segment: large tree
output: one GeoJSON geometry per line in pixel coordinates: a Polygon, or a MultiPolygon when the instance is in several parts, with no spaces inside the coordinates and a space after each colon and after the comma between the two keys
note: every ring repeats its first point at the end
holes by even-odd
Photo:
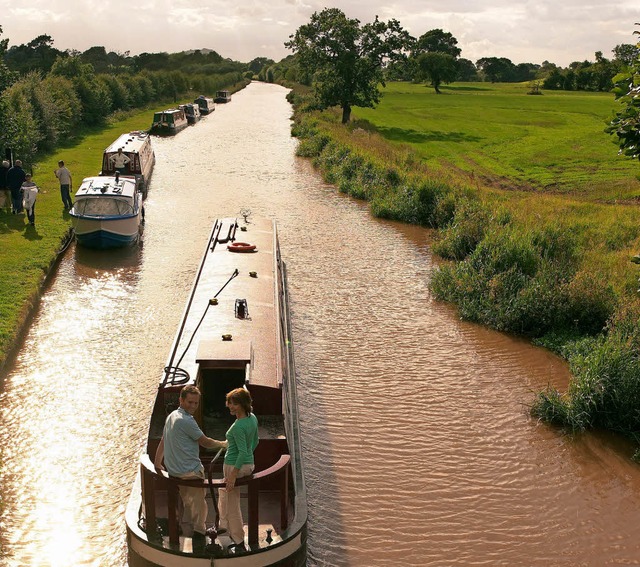
{"type": "MultiPolygon", "coordinates": [[[[614,88],[615,98],[621,102],[623,107],[615,116],[605,131],[610,134],[617,136],[621,154],[634,158],[640,159],[640,56],[636,54],[636,58],[625,71],[614,77],[614,88]]],[[[634,31],[635,35],[640,35],[640,31],[634,31]]],[[[636,46],[640,50],[640,40],[636,46]]]]}
{"type": "Polygon", "coordinates": [[[320,108],[342,107],[342,124],[349,122],[352,106],[373,108],[380,100],[379,84],[385,85],[383,73],[384,64],[404,57],[412,39],[394,18],[385,23],[376,16],[374,22],[360,26],[360,20],[347,18],[343,12],[336,8],[327,8],[312,15],[309,23],[301,26],[285,45],[297,55],[300,66],[313,75],[312,85],[320,108]]]}
{"type": "Polygon", "coordinates": [[[414,56],[426,52],[431,53],[435,52],[448,54],[455,58],[460,55],[461,49],[457,47],[458,40],[449,32],[445,32],[441,29],[433,29],[420,36],[416,42],[414,49],[414,56]]]}
{"type": "Polygon", "coordinates": [[[416,78],[420,80],[429,80],[432,87],[433,86],[437,94],[441,94],[439,87],[442,83],[450,83],[456,80],[458,72],[458,67],[456,59],[450,54],[439,52],[427,52],[419,55],[416,59],[417,74],[416,78]]]}

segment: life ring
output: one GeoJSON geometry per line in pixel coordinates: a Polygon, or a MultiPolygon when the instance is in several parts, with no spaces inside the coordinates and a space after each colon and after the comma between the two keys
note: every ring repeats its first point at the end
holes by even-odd
{"type": "Polygon", "coordinates": [[[232,252],[252,252],[256,250],[256,246],[248,243],[242,242],[235,242],[228,245],[227,249],[232,252]]]}

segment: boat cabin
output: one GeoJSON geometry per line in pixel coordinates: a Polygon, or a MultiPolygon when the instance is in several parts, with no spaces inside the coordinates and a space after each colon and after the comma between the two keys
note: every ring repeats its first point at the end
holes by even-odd
{"type": "Polygon", "coordinates": [[[206,115],[214,111],[215,109],[214,101],[211,97],[207,97],[203,95],[201,95],[194,100],[194,104],[198,105],[201,114],[206,115]]]}
{"type": "Polygon", "coordinates": [[[181,105],[178,107],[183,110],[189,124],[194,124],[201,118],[201,114],[199,105],[195,103],[191,103],[187,104],[181,105]]]}
{"type": "Polygon", "coordinates": [[[178,108],[176,109],[169,109],[159,112],[154,113],[152,125],[150,130],[152,134],[163,135],[173,135],[180,131],[188,125],[187,118],[183,109],[178,108]]]}
{"type": "Polygon", "coordinates": [[[227,90],[216,91],[216,96],[214,100],[217,103],[226,103],[231,101],[231,93],[227,90]]]}
{"type": "Polygon", "coordinates": [[[104,150],[102,160],[102,168],[99,176],[114,176],[116,172],[115,163],[115,156],[120,148],[129,160],[125,166],[125,170],[120,176],[134,176],[137,188],[146,197],[150,179],[155,163],[155,156],[149,135],[145,132],[139,131],[134,131],[120,136],[104,150]]]}

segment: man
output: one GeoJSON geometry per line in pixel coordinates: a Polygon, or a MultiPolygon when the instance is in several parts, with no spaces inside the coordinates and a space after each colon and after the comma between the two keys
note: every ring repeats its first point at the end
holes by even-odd
{"type": "MultiPolygon", "coordinates": [[[[163,458],[165,467],[170,476],[185,479],[204,479],[204,468],[199,456],[199,447],[213,449],[226,448],[226,442],[219,441],[206,437],[193,417],[199,405],[201,393],[195,385],[187,385],[180,391],[179,408],[173,411],[166,419],[162,437],[156,453],[154,462],[157,469],[161,468],[163,458]]],[[[204,488],[185,486],[179,486],[179,490],[184,506],[184,522],[193,524],[193,540],[204,543],[207,532],[206,523],[208,508],[206,501],[206,492],[204,488]]]]}
{"type": "Polygon", "coordinates": [[[22,192],[21,187],[26,178],[26,174],[22,168],[22,164],[21,160],[16,160],[13,167],[10,168],[7,172],[7,185],[11,193],[12,209],[13,214],[17,214],[21,213],[23,209],[22,198],[22,192]]]}
{"type": "Polygon", "coordinates": [[[131,161],[127,155],[123,153],[122,148],[118,148],[117,153],[109,157],[109,161],[116,171],[122,174],[126,174],[126,168],[127,164],[131,161]]]}
{"type": "Polygon", "coordinates": [[[66,210],[70,210],[73,204],[70,196],[72,188],[72,177],[70,171],[66,168],[63,160],[58,161],[58,169],[53,171],[60,183],[60,188],[63,205],[66,210]]]}

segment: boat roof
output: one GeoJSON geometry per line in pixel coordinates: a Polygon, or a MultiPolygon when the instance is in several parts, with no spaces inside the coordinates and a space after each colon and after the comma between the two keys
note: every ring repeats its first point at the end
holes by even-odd
{"type": "Polygon", "coordinates": [[[138,131],[133,131],[120,136],[111,144],[105,149],[105,153],[115,153],[121,147],[125,153],[138,153],[143,145],[148,142],[149,138],[148,134],[146,132],[138,131]]]}
{"type": "Polygon", "coordinates": [[[276,267],[277,249],[277,235],[274,221],[264,218],[252,219],[246,224],[240,219],[219,219],[219,235],[213,253],[208,245],[198,282],[194,285],[192,306],[184,312],[184,331],[174,344],[174,353],[166,365],[173,366],[181,359],[180,367],[187,371],[193,383],[197,374],[197,365],[203,368],[241,368],[251,363],[250,383],[278,388],[280,380],[279,371],[280,341],[279,317],[280,299],[277,293],[278,272],[276,267]],[[253,252],[232,252],[227,247],[234,243],[226,240],[236,221],[239,225],[235,232],[235,242],[245,242],[256,247],[253,252]],[[238,304],[244,300],[247,317],[237,317],[238,304]],[[217,304],[207,306],[210,299],[216,297],[217,304]],[[206,310],[207,314],[200,327],[198,323],[206,310]],[[234,270],[238,270],[238,275],[230,280],[234,270]],[[230,335],[231,340],[224,340],[224,335],[230,335]]]}
{"type": "Polygon", "coordinates": [[[177,109],[173,108],[175,109],[168,109],[154,113],[154,115],[163,114],[173,114],[183,112],[182,109],[177,109]]]}
{"type": "Polygon", "coordinates": [[[133,198],[136,191],[136,184],[135,177],[131,176],[120,176],[117,178],[114,176],[96,176],[83,179],[82,183],[76,193],[76,199],[80,198],[100,196],[133,198]]]}

